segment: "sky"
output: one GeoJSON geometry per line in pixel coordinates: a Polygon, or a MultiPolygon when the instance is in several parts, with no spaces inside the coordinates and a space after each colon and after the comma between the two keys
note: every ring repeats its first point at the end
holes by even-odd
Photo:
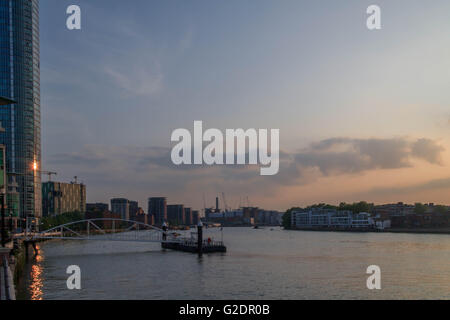
{"type": "Polygon", "coordinates": [[[146,198],[153,196],[167,196],[169,204],[183,203],[198,209],[213,205],[215,197],[223,192],[230,207],[248,204],[268,209],[284,210],[293,206],[304,206],[319,202],[336,203],[366,200],[377,203],[406,202],[429,202],[450,204],[450,38],[450,1],[352,1],[246,0],[214,1],[208,0],[130,1],[108,0],[86,1],[42,0],[40,6],[41,63],[42,169],[58,172],[57,181],[69,181],[75,176],[86,184],[88,202],[107,202],[115,196],[138,201],[147,210],[146,198]],[[170,159],[172,131],[178,128],[193,130],[193,120],[202,120],[205,128],[231,129],[242,128],[280,129],[280,172],[274,176],[260,176],[258,166],[174,166],[170,159]],[[82,30],[66,29],[66,8],[73,3],[81,7],[82,30]],[[369,31],[366,26],[366,8],[373,4],[380,5],[382,30],[369,31]]]}

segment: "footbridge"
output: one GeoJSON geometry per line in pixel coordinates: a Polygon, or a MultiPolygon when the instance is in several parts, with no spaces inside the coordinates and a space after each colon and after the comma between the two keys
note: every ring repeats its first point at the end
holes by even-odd
{"type": "Polygon", "coordinates": [[[95,219],[89,219],[72,222],[53,227],[47,230],[41,232],[28,234],[24,237],[26,241],[34,241],[55,239],[66,240],[101,241],[119,241],[142,242],[173,243],[177,243],[185,240],[177,233],[161,229],[151,225],[136,221],[122,219],[106,218],[99,218],[95,219]]]}

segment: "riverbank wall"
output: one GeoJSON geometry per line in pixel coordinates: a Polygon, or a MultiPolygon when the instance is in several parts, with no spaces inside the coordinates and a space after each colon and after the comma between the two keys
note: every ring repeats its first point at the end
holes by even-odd
{"type": "Polygon", "coordinates": [[[15,262],[14,256],[11,254],[12,250],[9,246],[0,248],[0,300],[16,300],[16,295],[14,282],[13,277],[15,262]]]}
{"type": "Polygon", "coordinates": [[[450,234],[450,228],[395,228],[381,229],[383,230],[378,229],[360,228],[317,228],[313,227],[307,228],[288,228],[284,227],[285,230],[309,231],[326,232],[356,232],[361,233],[365,232],[376,233],[404,233],[427,234],[450,234]]]}

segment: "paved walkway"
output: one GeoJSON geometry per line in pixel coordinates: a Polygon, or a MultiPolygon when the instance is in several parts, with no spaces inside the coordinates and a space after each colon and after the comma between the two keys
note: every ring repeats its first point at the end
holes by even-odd
{"type": "Polygon", "coordinates": [[[15,291],[12,273],[9,264],[9,255],[11,248],[0,248],[0,300],[15,300],[15,291]]]}

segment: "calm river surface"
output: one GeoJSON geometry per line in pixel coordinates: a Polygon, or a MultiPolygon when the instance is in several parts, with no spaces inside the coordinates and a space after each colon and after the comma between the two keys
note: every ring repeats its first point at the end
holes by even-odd
{"type": "MultiPolygon", "coordinates": [[[[26,278],[18,288],[18,298],[23,299],[450,299],[450,235],[322,232],[290,231],[268,227],[263,229],[239,228],[223,228],[223,239],[229,251],[225,254],[208,254],[200,258],[192,254],[161,249],[159,244],[91,241],[53,241],[42,243],[40,255],[29,263],[26,269],[26,278]],[[366,270],[369,265],[378,265],[381,269],[381,290],[368,290],[366,286],[367,275],[366,270]],[[70,265],[78,265],[81,269],[81,290],[68,290],[66,284],[67,277],[66,268],[70,265]]],[[[218,229],[207,229],[207,235],[220,240],[221,234],[218,229]]]]}

